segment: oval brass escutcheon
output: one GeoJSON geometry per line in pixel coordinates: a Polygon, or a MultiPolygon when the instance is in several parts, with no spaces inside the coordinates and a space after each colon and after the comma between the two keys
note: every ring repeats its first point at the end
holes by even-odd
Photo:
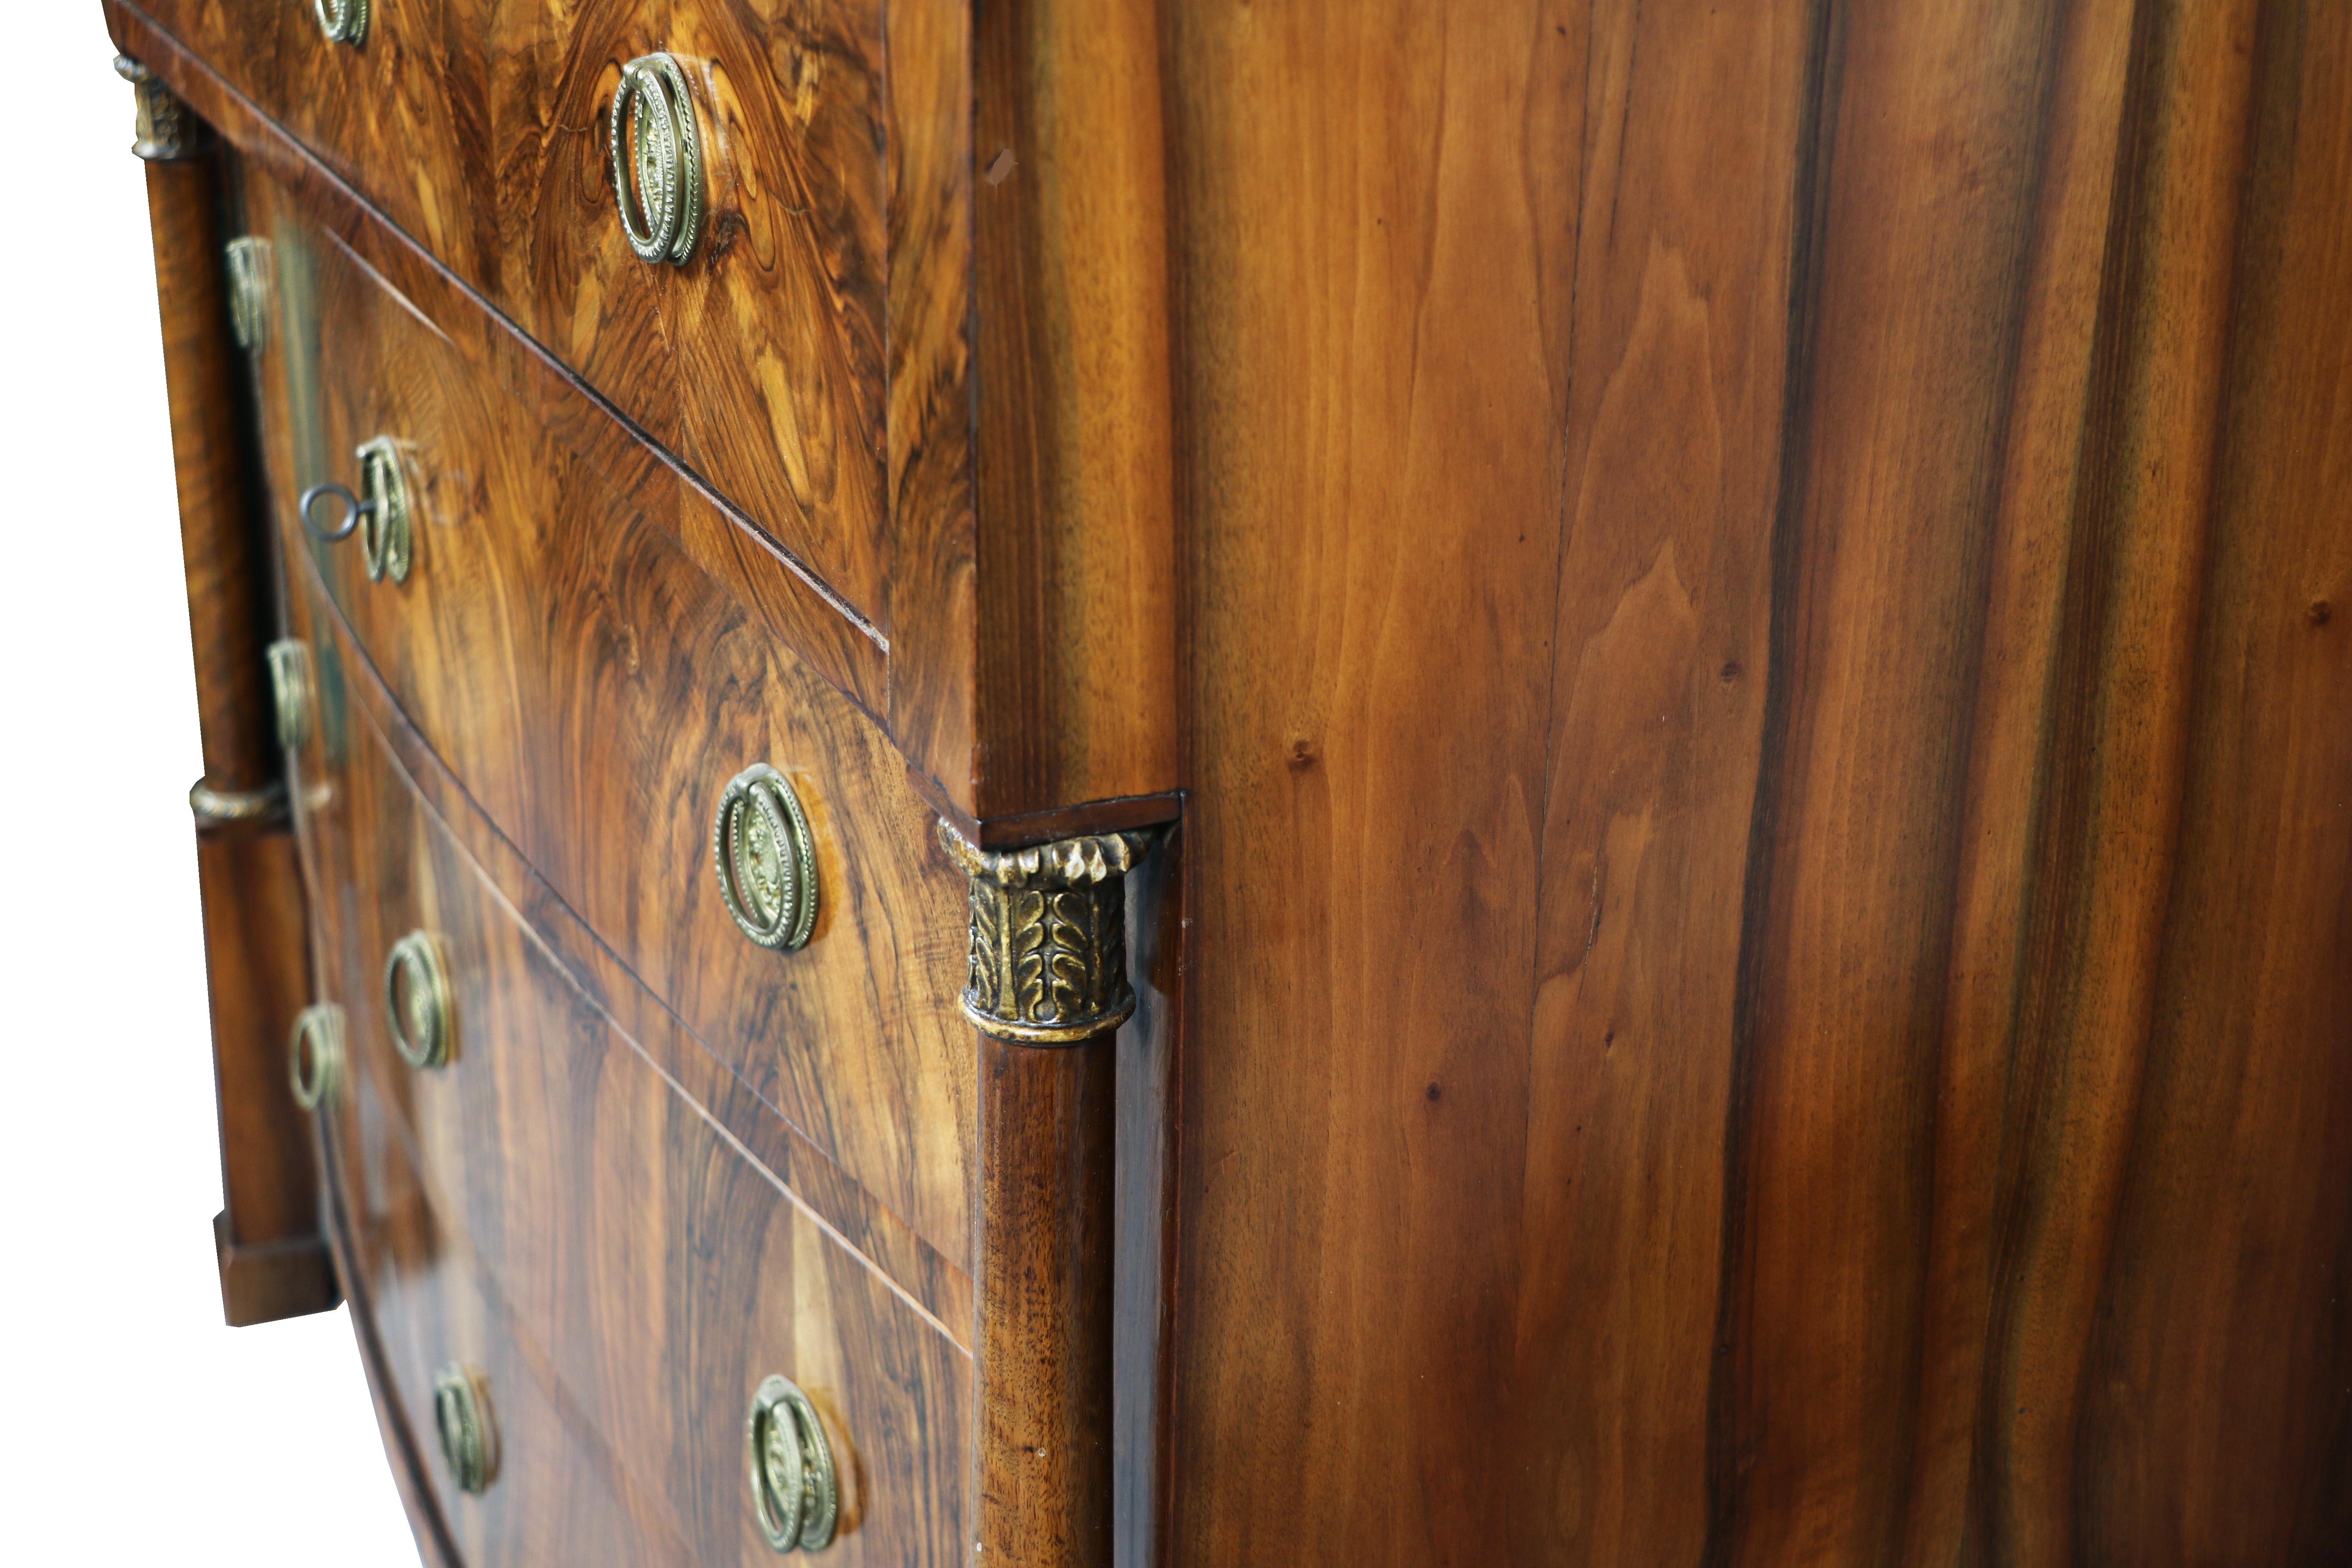
{"type": "Polygon", "coordinates": [[[483,1377],[463,1363],[452,1363],[436,1372],[434,1387],[435,1413],[441,1450],[454,1483],[464,1492],[480,1495],[497,1477],[499,1449],[483,1377]]]}
{"type": "Polygon", "coordinates": [[[332,1003],[318,1003],[305,1008],[297,1017],[289,1041],[291,1083],[295,1099],[303,1110],[313,1110],[338,1094],[345,1068],[346,1022],[342,1008],[332,1003]]]}
{"type": "Polygon", "coordinates": [[[384,964],[383,989],[386,1016],[397,1051],[413,1068],[436,1069],[451,1058],[454,1032],[453,1009],[444,971],[433,939],[420,929],[402,938],[390,949],[384,964]]]}
{"type": "Polygon", "coordinates": [[[364,42],[370,18],[371,0],[314,0],[315,15],[325,35],[331,41],[342,42],[357,47],[364,42]]]}
{"type": "Polygon", "coordinates": [[[696,115],[685,70],[672,55],[656,52],[633,59],[625,67],[611,106],[608,128],[611,177],[625,231],[634,253],[646,262],[683,264],[690,255],[698,239],[705,201],[703,157],[696,115]]]}
{"type": "Polygon", "coordinates": [[[395,444],[390,437],[378,436],[355,449],[354,456],[361,465],[362,505],[358,511],[363,562],[370,580],[404,583],[409,574],[413,548],[412,509],[406,476],[395,444]]]}
{"type": "Polygon", "coordinates": [[[272,643],[267,651],[276,729],[281,749],[289,752],[300,752],[310,736],[315,701],[315,680],[308,645],[298,639],[285,638],[272,643]]]}
{"type": "Polygon", "coordinates": [[[785,776],[764,762],[746,769],[727,784],[714,821],[713,854],[719,888],[730,914],[748,939],[766,948],[790,951],[804,945],[813,931],[818,900],[817,871],[812,833],[801,803],[785,776]]]}
{"type": "Polygon", "coordinates": [[[833,1542],[839,1516],[838,1474],[832,1450],[817,1412],[803,1391],[782,1376],[771,1375],[759,1385],[751,1408],[747,1430],[749,1478],[757,1521],[767,1542],[778,1553],[821,1551],[833,1542]]]}

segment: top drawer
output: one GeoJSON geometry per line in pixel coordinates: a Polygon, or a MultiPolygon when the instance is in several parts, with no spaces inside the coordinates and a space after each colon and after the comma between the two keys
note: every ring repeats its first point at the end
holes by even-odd
{"type": "Polygon", "coordinates": [[[736,502],[857,611],[887,633],[888,520],[885,411],[886,203],[880,0],[685,0],[556,6],[520,0],[366,0],[365,40],[356,47],[327,38],[309,0],[142,0],[142,9],[656,439],[736,502]],[[700,237],[682,267],[639,260],[624,232],[611,184],[606,116],[626,61],[659,50],[678,58],[689,81],[708,179],[700,237]]]}

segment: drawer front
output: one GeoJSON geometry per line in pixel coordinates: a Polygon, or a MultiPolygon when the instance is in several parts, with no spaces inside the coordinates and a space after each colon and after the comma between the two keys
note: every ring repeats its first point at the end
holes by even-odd
{"type": "Polygon", "coordinates": [[[968,1268],[971,1040],[959,1012],[966,889],[936,844],[931,817],[880,728],[799,662],[664,531],[631,512],[465,363],[426,320],[263,181],[248,189],[248,226],[272,241],[277,321],[259,363],[267,464],[281,543],[298,578],[312,569],[406,714],[508,839],[624,963],[761,1099],[956,1266],[968,1268]],[[814,931],[797,952],[754,946],[730,919],[714,874],[713,817],[730,778],[761,762],[784,773],[809,819],[818,889],[814,931]],[[326,479],[357,486],[356,447],[381,435],[397,443],[414,532],[405,581],[371,580],[358,538],[324,545],[303,532],[291,498],[326,479]]]}
{"type": "MultiPolygon", "coordinates": [[[[368,1209],[405,1214],[399,1234],[417,1265],[386,1267],[386,1348],[406,1388],[447,1362],[480,1358],[503,1431],[509,1402],[523,1423],[503,1443],[519,1482],[539,1475],[528,1448],[557,1442],[553,1484],[596,1487],[630,1524],[631,1561],[752,1563],[773,1557],[752,1514],[746,1475],[745,1425],[753,1393],[772,1374],[800,1385],[823,1420],[840,1479],[840,1531],[829,1552],[843,1563],[947,1563],[960,1552],[971,1358],[872,1265],[845,1247],[656,1070],[542,949],[402,773],[362,705],[320,694],[337,713],[302,754],[303,834],[314,878],[327,888],[323,973],[348,1013],[348,1073],[337,1125],[348,1129],[368,1209]],[[383,998],[385,955],[411,931],[424,931],[447,997],[446,1062],[420,1068],[400,1052],[383,998]]],[[[478,1532],[497,1562],[550,1560],[514,1549],[486,1510],[505,1480],[477,1498],[444,1498],[454,1520],[486,1514],[478,1532]]],[[[326,605],[304,595],[294,620],[313,649],[335,647],[326,605]]],[[[343,678],[341,656],[319,660],[322,687],[343,678]]]]}
{"type": "Polygon", "coordinates": [[[889,628],[884,350],[886,174],[881,158],[880,0],[699,0],[553,6],[518,0],[369,0],[366,41],[357,47],[327,39],[307,0],[145,0],[140,7],[670,451],[712,482],[871,622],[889,628]],[[697,104],[709,178],[701,239],[684,266],[641,262],[628,246],[611,188],[605,116],[626,61],[656,50],[680,58],[697,104]]]}
{"type": "Polygon", "coordinates": [[[624,1502],[614,1476],[557,1405],[537,1362],[478,1287],[470,1267],[446,1246],[404,1148],[346,1104],[334,1117],[323,1147],[331,1164],[331,1199],[338,1240],[364,1344],[375,1366],[394,1463],[407,1466],[418,1491],[432,1500],[432,1517],[412,1516],[420,1535],[441,1527],[461,1564],[484,1567],[559,1561],[595,1568],[689,1562],[683,1552],[646,1549],[655,1539],[624,1502]],[[488,1487],[478,1495],[461,1490],[437,1441],[436,1377],[451,1367],[466,1369],[478,1390],[497,1447],[497,1470],[488,1487]]]}

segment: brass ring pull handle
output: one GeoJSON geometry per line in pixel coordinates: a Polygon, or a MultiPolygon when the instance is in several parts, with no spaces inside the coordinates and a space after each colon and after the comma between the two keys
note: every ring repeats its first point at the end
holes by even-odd
{"type": "Polygon", "coordinates": [[[771,1375],[759,1385],[748,1420],[749,1477],[757,1522],[769,1544],[778,1553],[821,1551],[832,1542],[839,1517],[838,1472],[820,1417],[803,1392],[783,1377],[771,1375]]]}
{"type": "Polygon", "coordinates": [[[383,971],[383,997],[394,1044],[403,1059],[418,1069],[438,1068],[451,1060],[454,1033],[453,1009],[443,967],[432,938],[420,929],[398,940],[388,952],[383,971]]]}
{"type": "Polygon", "coordinates": [[[442,1452],[455,1485],[463,1492],[479,1495],[496,1479],[499,1467],[499,1446],[483,1376],[461,1363],[452,1363],[436,1373],[434,1388],[436,1423],[442,1452]]]}
{"type": "Polygon", "coordinates": [[[276,730],[281,751],[299,752],[307,743],[311,731],[315,696],[315,679],[308,646],[299,639],[284,638],[272,643],[267,651],[276,730]]]}
{"type": "Polygon", "coordinates": [[[370,0],[314,0],[315,15],[328,39],[358,47],[364,42],[370,18],[370,0]]]}
{"type": "Polygon", "coordinates": [[[346,1025],[343,1010],[333,1003],[319,1003],[305,1008],[297,1017],[289,1041],[291,1082],[294,1097],[302,1110],[310,1112],[339,1092],[345,1068],[346,1025]]]}
{"type": "Polygon", "coordinates": [[[300,493],[297,510],[307,531],[322,543],[336,543],[358,531],[369,580],[405,583],[412,561],[412,508],[406,474],[393,439],[379,436],[357,447],[353,453],[361,467],[362,493],[355,496],[348,487],[331,481],[313,485],[300,493]],[[331,528],[320,521],[316,506],[324,499],[341,503],[341,517],[331,528]]]}
{"type": "Polygon", "coordinates": [[[795,793],[782,773],[765,763],[755,763],[732,779],[722,795],[713,827],[713,855],[719,889],[728,911],[745,936],[761,947],[790,951],[804,945],[814,929],[818,896],[817,870],[809,823],[795,793]]]}
{"type": "Polygon", "coordinates": [[[681,264],[688,258],[698,239],[705,201],[703,159],[697,120],[685,72],[674,56],[658,52],[632,59],[624,68],[610,110],[609,134],[612,179],[622,222],[634,253],[646,262],[681,264]]]}

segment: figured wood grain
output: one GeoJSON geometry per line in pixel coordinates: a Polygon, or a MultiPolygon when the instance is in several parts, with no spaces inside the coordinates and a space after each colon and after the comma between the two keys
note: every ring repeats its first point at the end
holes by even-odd
{"type": "Polygon", "coordinates": [[[306,832],[315,873],[347,892],[324,932],[330,988],[352,1020],[351,1091],[335,1121],[394,1256],[370,1299],[413,1425],[430,1421],[430,1373],[454,1357],[488,1372],[501,1435],[502,1475],[480,1499],[457,1493],[430,1463],[436,1503],[469,1563],[542,1562],[557,1542],[586,1547],[593,1560],[676,1563],[755,1560],[763,1553],[743,1476],[744,1412],[761,1376],[780,1371],[807,1388],[824,1416],[844,1474],[842,1533],[829,1552],[844,1562],[929,1563],[956,1559],[970,1357],[673,1083],[488,882],[439,816],[412,789],[363,707],[353,705],[345,762],[306,773],[306,832]],[[454,1060],[421,1074],[394,1052],[379,999],[381,952],[409,929],[428,929],[447,967],[456,1024],[454,1060]],[[551,1500],[608,1517],[619,1538],[588,1542],[576,1523],[534,1539],[551,1500]]]}
{"type": "Polygon", "coordinates": [[[295,623],[332,668],[346,726],[364,724],[382,741],[404,784],[417,795],[504,904],[529,926],[534,944],[565,973],[566,979],[671,1082],[797,1196],[846,1246],[866,1258],[959,1343],[969,1346],[972,1309],[971,1276],[911,1229],[715,1054],[629,971],[491,821],[401,711],[313,574],[297,585],[295,623]]]}
{"type": "Polygon", "coordinates": [[[786,6],[755,0],[667,0],[661,5],[557,8],[499,0],[414,0],[373,7],[362,47],[330,43],[307,9],[223,0],[163,0],[138,9],[223,74],[259,111],[323,157],[335,173],[696,472],[705,476],[887,636],[884,430],[884,183],[879,153],[881,47],[879,0],[822,0],[786,6]],[[658,49],[686,60],[708,151],[708,208],[701,242],[685,267],[646,265],[629,250],[612,196],[604,117],[624,62],[658,49]]]}
{"type": "Polygon", "coordinates": [[[353,470],[344,455],[379,432],[401,440],[418,512],[412,573],[405,584],[368,583],[355,547],[314,545],[285,507],[278,520],[289,560],[309,558],[402,708],[499,832],[692,1036],[798,1131],[959,1268],[967,1267],[971,1058],[954,1000],[962,933],[963,883],[931,840],[930,817],[885,735],[782,647],[663,531],[647,525],[466,364],[445,332],[304,216],[273,184],[257,177],[248,187],[248,222],[271,236],[279,264],[282,352],[264,366],[265,449],[275,495],[353,470]],[[779,954],[745,941],[724,911],[712,868],[711,816],[729,778],[762,760],[791,776],[815,828],[820,887],[816,930],[805,949],[779,954]]]}
{"type": "Polygon", "coordinates": [[[397,1148],[366,1148],[354,1117],[344,1112],[320,1140],[341,1203],[335,1215],[339,1252],[353,1301],[363,1356],[373,1374],[388,1457],[407,1480],[404,1500],[423,1559],[452,1568],[536,1562],[559,1542],[565,1561],[598,1565],[686,1563],[675,1540],[650,1534],[614,1488],[615,1478],[541,1380],[534,1358],[509,1336],[496,1306],[484,1297],[464,1258],[450,1255],[416,1174],[397,1148]],[[477,1498],[456,1489],[438,1444],[434,1388],[436,1372],[455,1361],[480,1377],[499,1447],[498,1471],[488,1491],[477,1498]]]}
{"type": "Polygon", "coordinates": [[[892,13],[889,45],[872,0],[773,10],[741,0],[557,13],[497,0],[427,0],[378,18],[365,50],[327,47],[304,19],[210,0],[106,1],[112,32],[448,331],[465,353],[771,623],[799,654],[887,726],[936,805],[977,840],[1003,841],[992,819],[1170,794],[1182,785],[1173,693],[1178,644],[1159,125],[1150,5],[991,7],[990,47],[976,49],[966,6],[924,3],[892,13]],[[684,269],[646,268],[628,255],[610,210],[599,115],[625,58],[667,40],[688,58],[717,167],[709,242],[684,269]],[[975,183],[973,113],[1017,142],[1031,173],[975,183]],[[975,453],[992,449],[985,503],[975,495],[975,453]]]}
{"type": "Polygon", "coordinates": [[[2332,1563],[2344,1557],[2352,1426],[2339,1367],[2352,1221],[2345,976],[2352,973],[2338,454],[2348,352],[2324,305],[2344,289],[2347,23],[2311,8],[2026,2],[2000,7],[1582,5],[1187,8],[1165,16],[1188,674],[1188,1041],[1180,1064],[1171,1563],[2332,1563]]]}
{"type": "MultiPolygon", "coordinates": [[[[2150,954],[2146,1042],[2095,1303],[2074,1321],[2084,1335],[2074,1442],[2017,1451],[2020,1469],[2063,1454],[2074,1476],[2074,1542],[2114,1561],[2322,1562],[2352,1552],[2352,1298],[2345,1290],[2352,1168],[2352,650],[2343,610],[2352,591],[2352,544],[2340,500],[2352,447],[2352,339],[2340,314],[2314,307],[2352,288],[2352,147],[2344,132],[2352,92],[2352,22],[2332,8],[2269,5],[2222,19],[2184,7],[2157,44],[2177,121],[2162,161],[2189,200],[2142,208],[2151,244],[2190,201],[2215,223],[2236,204],[2226,349],[2210,412],[2214,424],[2196,614],[2184,676],[2172,868],[2150,954]],[[2193,104],[2228,53],[2248,44],[2252,105],[2239,183],[2205,165],[2193,104]]],[[[2148,532],[2170,529],[2165,490],[2145,484],[2148,532]]],[[[2117,603],[2110,626],[2130,626],[2138,606],[2117,603]]]]}
{"type": "Polygon", "coordinates": [[[942,807],[962,824],[972,813],[975,629],[972,312],[971,6],[918,2],[887,6],[887,75],[885,99],[889,244],[888,465],[893,531],[889,729],[919,775],[933,781],[942,807]]]}
{"type": "Polygon", "coordinates": [[[145,61],[236,147],[241,163],[298,195],[306,213],[437,325],[485,384],[500,385],[539,427],[597,475],[608,490],[673,537],[794,653],[866,711],[880,713],[886,705],[886,643],[800,560],[778,546],[758,525],[664,449],[652,445],[607,402],[541,345],[514,330],[473,286],[384,219],[343,176],[286,134],[215,70],[136,10],[110,4],[107,21],[119,45],[145,61]]]}
{"type": "Polygon", "coordinates": [[[462,1568],[462,1562],[432,1493],[427,1470],[430,1430],[419,1432],[399,1395],[385,1338],[374,1309],[374,1271],[382,1267],[382,1226],[372,1217],[376,1211],[354,1206],[356,1167],[348,1164],[349,1137],[338,1132],[336,1116],[312,1118],[312,1142],[318,1170],[322,1224],[344,1293],[359,1357],[395,1486],[425,1568],[462,1568]],[[368,1220],[369,1235],[362,1239],[361,1219],[368,1220]]]}

